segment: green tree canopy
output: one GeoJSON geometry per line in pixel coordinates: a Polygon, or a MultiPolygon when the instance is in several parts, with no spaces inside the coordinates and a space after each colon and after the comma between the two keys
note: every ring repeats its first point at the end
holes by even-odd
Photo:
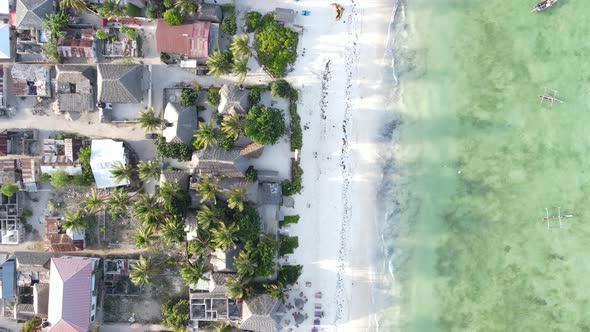
{"type": "Polygon", "coordinates": [[[86,2],[83,0],[60,0],[59,2],[61,7],[64,8],[69,8],[75,10],[73,11],[81,12],[85,11],[87,7],[86,6],[86,2]]]}
{"type": "Polygon", "coordinates": [[[152,179],[158,180],[160,175],[160,168],[159,164],[157,160],[150,160],[146,161],[142,160],[138,162],[138,175],[141,180],[146,182],[152,179]]]}
{"type": "Polygon", "coordinates": [[[142,227],[144,228],[139,229],[138,233],[132,236],[135,241],[135,246],[139,248],[148,248],[149,246],[157,237],[154,236],[152,228],[146,227],[142,227]]]}
{"type": "Polygon", "coordinates": [[[185,18],[185,16],[177,10],[173,8],[169,9],[167,9],[163,14],[163,18],[166,24],[171,25],[177,25],[182,24],[185,18]]]}
{"type": "Polygon", "coordinates": [[[204,149],[208,147],[213,147],[217,145],[219,137],[219,132],[218,128],[214,128],[214,125],[212,121],[208,123],[199,122],[199,128],[194,134],[194,140],[193,145],[195,149],[199,150],[204,149]]]}
{"type": "Polygon", "coordinates": [[[280,110],[272,108],[268,108],[262,105],[263,106],[255,106],[250,109],[244,120],[244,129],[246,136],[253,140],[254,142],[265,145],[268,144],[275,144],[281,136],[285,134],[286,127],[283,114],[280,110]]]}
{"type": "Polygon", "coordinates": [[[227,199],[228,207],[231,209],[238,209],[239,211],[243,211],[244,209],[244,204],[247,199],[246,187],[236,187],[231,190],[227,195],[227,199]]]}
{"type": "Polygon", "coordinates": [[[85,229],[87,225],[88,221],[82,209],[78,209],[74,212],[66,211],[64,213],[64,219],[61,223],[62,228],[72,231],[85,229]]]}
{"type": "Polygon", "coordinates": [[[116,183],[121,183],[125,181],[130,182],[134,172],[133,166],[129,163],[125,165],[121,162],[119,162],[111,167],[111,175],[114,179],[116,183]]]}
{"type": "Polygon", "coordinates": [[[104,2],[98,7],[97,12],[99,16],[111,19],[115,17],[122,17],[126,16],[126,9],[123,7],[118,5],[118,1],[114,0],[104,0],[104,2]]]}
{"type": "Polygon", "coordinates": [[[15,193],[19,191],[19,186],[13,183],[7,182],[5,183],[3,183],[0,187],[0,192],[6,196],[9,197],[13,196],[15,193]]]}
{"type": "Polygon", "coordinates": [[[229,113],[224,115],[221,126],[221,130],[224,135],[233,139],[233,140],[237,140],[239,136],[242,131],[242,125],[241,121],[240,116],[236,111],[232,109],[229,113]]]}
{"type": "Polygon", "coordinates": [[[105,197],[98,194],[97,190],[93,188],[90,193],[89,195],[84,198],[83,203],[89,213],[95,212],[103,208],[105,203],[105,197]]]}
{"type": "Polygon", "coordinates": [[[238,240],[237,233],[240,227],[233,223],[228,226],[224,223],[219,223],[217,227],[210,229],[212,236],[212,243],[215,248],[219,248],[225,250],[236,247],[236,241],[238,240]]]}
{"type": "Polygon", "coordinates": [[[191,265],[187,265],[180,270],[180,274],[187,284],[188,285],[196,284],[200,279],[207,279],[203,276],[208,270],[207,266],[201,261],[197,261],[191,265]]]}
{"type": "Polygon", "coordinates": [[[170,300],[162,305],[162,316],[163,314],[162,324],[167,327],[172,328],[174,332],[182,332],[186,331],[186,330],[190,316],[190,307],[188,301],[184,299],[179,300],[170,300]]]}
{"type": "Polygon", "coordinates": [[[211,180],[208,176],[203,176],[201,180],[195,184],[198,194],[202,197],[200,203],[209,202],[216,203],[216,195],[220,190],[216,183],[215,179],[211,180]]]}
{"type": "Polygon", "coordinates": [[[147,131],[153,131],[153,130],[158,128],[161,124],[161,119],[155,115],[155,112],[153,108],[149,108],[148,110],[141,112],[140,111],[140,116],[137,120],[142,128],[147,131]]]}
{"type": "Polygon", "coordinates": [[[136,263],[132,263],[130,272],[129,277],[132,283],[139,286],[144,285],[151,284],[152,278],[154,274],[158,273],[158,268],[152,263],[150,259],[146,259],[144,256],[140,256],[140,259],[136,263]]]}
{"type": "Polygon", "coordinates": [[[233,40],[230,46],[230,49],[232,53],[234,58],[239,59],[245,59],[247,60],[251,53],[249,46],[249,36],[246,34],[242,35],[234,35],[233,40]]]}
{"type": "Polygon", "coordinates": [[[187,107],[194,106],[196,105],[198,97],[198,91],[194,89],[190,88],[186,88],[182,90],[180,100],[180,104],[187,107]]]}
{"type": "Polygon", "coordinates": [[[21,328],[20,327],[19,332],[39,332],[43,331],[41,326],[42,322],[41,318],[37,317],[33,317],[25,322],[21,328]]]}
{"type": "Polygon", "coordinates": [[[297,56],[297,52],[298,34],[291,30],[278,24],[271,15],[265,15],[262,20],[260,25],[255,34],[256,47],[258,58],[266,67],[266,69],[273,77],[281,77],[285,76],[286,69],[289,64],[293,64],[296,60],[297,56]]]}
{"type": "Polygon", "coordinates": [[[216,50],[207,58],[207,65],[209,68],[209,74],[214,76],[219,79],[220,75],[227,74],[231,73],[233,66],[233,57],[232,52],[228,50],[222,51],[216,50]]]}

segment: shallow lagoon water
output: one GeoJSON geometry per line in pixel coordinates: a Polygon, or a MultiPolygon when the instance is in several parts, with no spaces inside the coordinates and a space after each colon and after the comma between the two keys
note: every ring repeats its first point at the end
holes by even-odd
{"type": "Polygon", "coordinates": [[[396,175],[403,179],[396,186],[397,209],[394,222],[409,231],[395,239],[396,260],[396,277],[402,288],[399,303],[402,331],[590,331],[590,262],[590,87],[590,27],[586,15],[590,10],[590,1],[563,1],[545,13],[530,13],[535,1],[473,0],[411,0],[406,7],[405,21],[408,37],[397,51],[412,55],[412,70],[400,73],[402,125],[398,128],[399,142],[395,157],[396,175]],[[548,228],[543,219],[547,207],[554,216],[558,208],[576,217],[564,221],[562,228],[548,228]],[[546,87],[556,89],[564,104],[541,104],[538,97],[546,87]]]}

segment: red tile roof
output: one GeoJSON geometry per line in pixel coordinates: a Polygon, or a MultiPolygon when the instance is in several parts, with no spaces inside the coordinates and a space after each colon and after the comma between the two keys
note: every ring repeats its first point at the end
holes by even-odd
{"type": "Polygon", "coordinates": [[[157,51],[162,52],[185,54],[192,58],[201,59],[207,59],[209,50],[208,44],[209,40],[209,34],[210,22],[201,21],[188,24],[170,26],[165,23],[160,19],[157,24],[156,37],[157,51]]]}
{"type": "Polygon", "coordinates": [[[51,324],[50,332],[87,331],[90,324],[90,319],[92,295],[92,284],[93,260],[79,259],[51,258],[49,306],[48,319],[51,324]]]}

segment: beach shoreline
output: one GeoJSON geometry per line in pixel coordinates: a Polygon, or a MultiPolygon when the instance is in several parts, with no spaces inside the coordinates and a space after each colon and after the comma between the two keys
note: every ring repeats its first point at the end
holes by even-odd
{"type": "MultiPolygon", "coordinates": [[[[300,223],[291,227],[291,235],[299,236],[299,246],[291,259],[294,263],[303,265],[303,274],[293,292],[304,292],[313,304],[306,306],[305,313],[314,318],[314,304],[320,304],[324,315],[321,319],[321,326],[326,330],[351,331],[377,331],[381,315],[388,305],[388,278],[383,268],[381,225],[382,216],[378,212],[378,191],[382,180],[383,158],[381,152],[392,143],[383,138],[384,127],[394,119],[387,105],[390,92],[389,79],[383,76],[391,72],[385,57],[394,4],[393,0],[371,0],[342,2],[346,13],[338,23],[334,18],[334,11],[329,1],[316,2],[302,1],[288,7],[298,10],[309,8],[314,19],[301,22],[305,29],[300,41],[300,55],[293,71],[287,78],[300,93],[298,109],[304,129],[303,149],[300,154],[301,166],[304,170],[302,195],[295,195],[295,209],[286,210],[284,214],[300,214],[300,223]],[[322,299],[314,298],[316,292],[322,292],[322,299]]],[[[294,330],[309,331],[314,319],[310,319],[294,330]]]]}

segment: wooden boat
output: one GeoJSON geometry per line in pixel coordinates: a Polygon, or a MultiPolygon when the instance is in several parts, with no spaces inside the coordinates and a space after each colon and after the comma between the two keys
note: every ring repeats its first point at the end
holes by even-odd
{"type": "Polygon", "coordinates": [[[563,101],[553,96],[545,94],[546,95],[540,95],[539,98],[543,99],[541,100],[546,100],[551,102],[552,103],[563,103],[563,101]]]}
{"type": "Polygon", "coordinates": [[[544,0],[536,4],[532,11],[535,12],[540,12],[545,10],[556,4],[558,0],[544,0]]]}

